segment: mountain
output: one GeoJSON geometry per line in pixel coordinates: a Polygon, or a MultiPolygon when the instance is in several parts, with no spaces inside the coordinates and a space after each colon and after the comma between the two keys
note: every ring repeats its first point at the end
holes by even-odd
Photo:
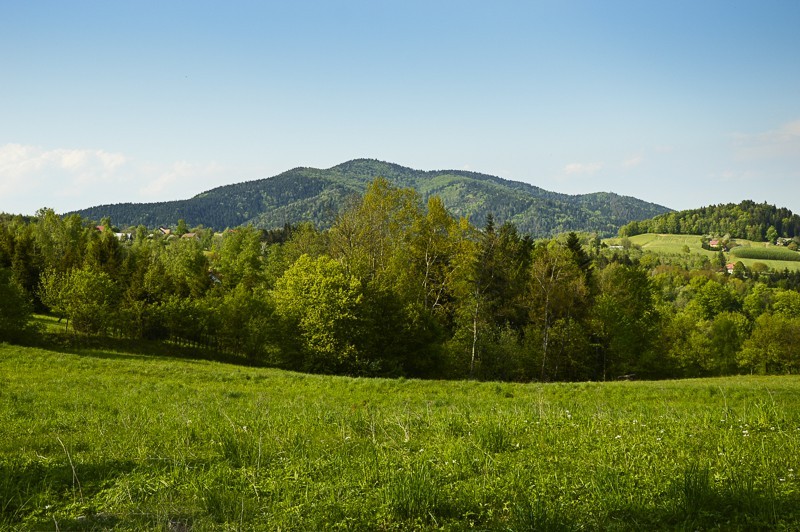
{"type": "Polygon", "coordinates": [[[303,221],[311,221],[320,227],[330,226],[340,208],[348,197],[362,193],[368,183],[377,177],[384,177],[396,186],[416,189],[425,198],[437,194],[455,216],[468,216],[475,224],[482,225],[487,214],[491,212],[497,222],[512,221],[520,231],[538,237],[549,236],[568,231],[596,232],[603,236],[615,235],[620,227],[631,221],[647,219],[671,211],[665,207],[633,198],[610,193],[568,195],[547,191],[532,185],[474,172],[454,170],[422,171],[376,160],[358,159],[326,169],[296,168],[269,178],[218,187],[186,200],[141,204],[129,203],[97,206],[75,212],[95,221],[107,216],[118,226],[143,225],[150,227],[175,225],[180,218],[190,226],[202,225],[219,229],[247,224],[269,229],[303,221]]]}

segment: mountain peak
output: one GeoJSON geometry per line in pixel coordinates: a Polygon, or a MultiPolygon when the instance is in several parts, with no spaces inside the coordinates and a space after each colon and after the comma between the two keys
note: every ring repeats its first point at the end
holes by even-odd
{"type": "Polygon", "coordinates": [[[439,196],[452,214],[482,221],[491,212],[497,223],[513,222],[521,232],[542,237],[569,231],[584,231],[607,235],[615,234],[620,227],[634,220],[642,220],[670,211],[664,207],[633,198],[602,193],[573,196],[547,191],[528,184],[470,171],[456,170],[423,171],[376,159],[358,158],[324,169],[298,167],[269,178],[218,187],[186,200],[146,204],[130,204],[106,205],[78,211],[82,216],[95,220],[108,216],[119,226],[143,224],[150,227],[176,224],[178,219],[184,219],[189,226],[202,225],[219,229],[247,224],[263,228],[281,227],[285,224],[310,221],[321,227],[328,227],[333,222],[346,197],[363,192],[366,185],[377,177],[384,177],[397,187],[415,188],[423,199],[433,195],[439,196]]]}

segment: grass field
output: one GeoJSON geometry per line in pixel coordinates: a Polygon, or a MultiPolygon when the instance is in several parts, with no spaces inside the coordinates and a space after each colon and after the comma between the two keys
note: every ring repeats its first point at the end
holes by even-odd
{"type": "Polygon", "coordinates": [[[630,241],[634,244],[640,246],[642,249],[656,252],[673,253],[679,254],[684,253],[684,246],[688,246],[690,252],[705,255],[711,257],[715,256],[716,252],[703,249],[700,235],[682,235],[660,234],[643,234],[630,237],[630,241]]]}
{"type": "MultiPolygon", "coordinates": [[[[672,254],[685,254],[684,246],[689,247],[689,253],[708,256],[712,261],[718,252],[703,249],[701,243],[701,235],[681,235],[648,233],[633,236],[629,238],[631,243],[640,247],[644,250],[657,253],[672,254]]],[[[800,270],[800,262],[783,260],[769,260],[765,258],[748,258],[736,256],[732,254],[726,254],[727,261],[741,261],[745,266],[750,267],[756,262],[760,262],[777,271],[790,270],[800,270]]],[[[769,248],[767,243],[757,242],[741,239],[734,239],[734,242],[743,248],[769,248]]],[[[609,245],[619,245],[621,241],[620,237],[603,240],[609,245]]],[[[780,251],[789,252],[781,247],[780,251]]],[[[769,247],[776,249],[773,245],[769,247]]]]}
{"type": "Polygon", "coordinates": [[[781,262],[800,262],[800,253],[793,251],[781,246],[763,245],[758,246],[754,245],[742,246],[736,247],[731,250],[731,255],[738,259],[744,259],[763,260],[781,262]]]}
{"type": "Polygon", "coordinates": [[[211,530],[226,529],[313,530],[338,528],[368,530],[447,529],[557,530],[636,529],[799,529],[800,520],[800,377],[747,377],[678,381],[556,384],[515,384],[365,379],[303,375],[273,370],[88,349],[68,353],[0,344],[0,530],[211,530]]]}

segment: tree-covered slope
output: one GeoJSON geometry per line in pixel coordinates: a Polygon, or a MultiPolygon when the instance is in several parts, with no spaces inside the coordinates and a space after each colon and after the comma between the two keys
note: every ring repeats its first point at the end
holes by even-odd
{"type": "Polygon", "coordinates": [[[773,240],[778,237],[792,238],[800,235],[800,217],[787,208],[778,208],[773,205],[746,200],[738,204],[720,204],[697,209],[666,213],[647,220],[633,221],[620,229],[620,236],[632,236],[647,233],[731,235],[731,237],[758,241],[773,240]]]}
{"type": "Polygon", "coordinates": [[[221,229],[250,223],[257,227],[271,228],[309,220],[322,227],[330,225],[349,196],[361,193],[367,183],[380,176],[397,186],[414,188],[425,198],[432,195],[440,196],[449,210],[456,215],[469,217],[480,225],[490,211],[498,222],[511,221],[522,231],[539,237],[570,231],[587,231],[607,235],[615,234],[621,226],[633,220],[642,220],[670,211],[666,207],[607,192],[572,196],[548,191],[528,184],[479,173],[455,170],[421,171],[375,160],[358,159],[328,169],[296,168],[270,178],[219,187],[185,200],[144,204],[131,203],[99,206],[77,211],[81,216],[97,220],[109,216],[115,224],[123,226],[144,224],[149,227],[174,224],[182,218],[191,226],[203,225],[221,229]]]}

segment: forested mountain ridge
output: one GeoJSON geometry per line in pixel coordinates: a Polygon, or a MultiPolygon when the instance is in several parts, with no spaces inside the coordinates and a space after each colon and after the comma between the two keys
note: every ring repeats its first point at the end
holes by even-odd
{"type": "Polygon", "coordinates": [[[750,200],[745,200],[738,204],[731,203],[708,206],[697,209],[666,213],[647,220],[633,221],[620,228],[620,236],[631,236],[648,233],[729,235],[734,238],[739,238],[757,241],[774,241],[779,237],[792,238],[800,235],[800,216],[785,208],[780,208],[764,203],[760,204],[750,200]]]}
{"type": "Polygon", "coordinates": [[[82,217],[99,220],[107,216],[118,226],[143,225],[150,227],[174,225],[181,218],[190,226],[203,225],[220,229],[248,224],[267,229],[304,221],[310,221],[323,228],[331,225],[348,198],[361,193],[367,183],[380,176],[396,186],[414,188],[424,199],[437,194],[453,215],[466,216],[480,224],[491,212],[499,223],[510,221],[522,232],[537,236],[548,236],[569,231],[595,232],[603,236],[615,235],[621,226],[633,220],[641,220],[669,212],[668,208],[631,197],[608,193],[569,195],[548,191],[532,185],[474,172],[459,170],[425,171],[415,170],[395,164],[367,159],[357,159],[326,169],[299,167],[269,178],[218,187],[186,200],[142,204],[130,203],[97,206],[77,211],[82,217]]]}

